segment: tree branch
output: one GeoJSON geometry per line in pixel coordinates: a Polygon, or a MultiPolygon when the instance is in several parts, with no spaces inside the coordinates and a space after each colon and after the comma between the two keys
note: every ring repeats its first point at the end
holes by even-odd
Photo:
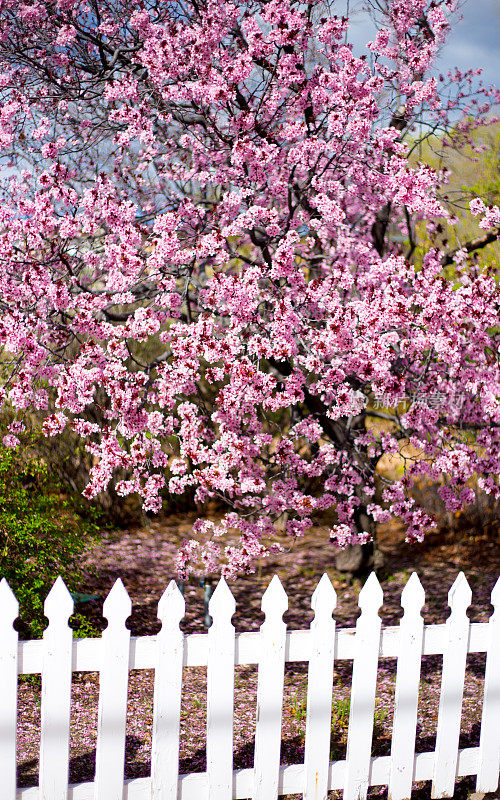
{"type": "Polygon", "coordinates": [[[496,241],[500,235],[500,228],[496,228],[484,236],[470,241],[460,247],[453,250],[449,253],[444,255],[441,261],[443,267],[453,263],[455,255],[461,250],[465,249],[467,253],[470,253],[483,248],[488,245],[496,241]]]}

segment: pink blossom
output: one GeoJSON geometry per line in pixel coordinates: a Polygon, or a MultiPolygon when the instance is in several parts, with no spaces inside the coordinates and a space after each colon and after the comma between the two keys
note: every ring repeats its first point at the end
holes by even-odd
{"type": "Polygon", "coordinates": [[[3,437],[2,442],[3,446],[7,448],[15,449],[19,446],[20,442],[19,438],[11,434],[8,434],[3,437]]]}
{"type": "MultiPolygon", "coordinates": [[[[275,548],[277,531],[293,539],[302,535],[319,514],[336,514],[330,537],[339,546],[364,542],[377,524],[399,515],[411,540],[421,538],[433,522],[411,499],[410,486],[415,478],[449,479],[441,497],[451,511],[471,502],[467,483],[474,475],[490,493],[500,466],[498,332],[498,284],[491,269],[477,270],[470,255],[480,245],[464,241],[456,252],[442,248],[439,230],[454,218],[444,199],[449,174],[418,161],[418,132],[424,124],[442,132],[446,149],[466,140],[475,124],[486,124],[500,93],[479,83],[477,67],[436,78],[429,73],[451,24],[451,1],[395,0],[390,3],[364,58],[353,49],[350,22],[323,9],[314,15],[290,0],[235,4],[220,0],[154,15],[138,0],[122,6],[109,2],[99,21],[83,0],[38,0],[15,7],[10,1],[0,4],[0,145],[7,165],[0,207],[0,347],[2,351],[1,405],[16,417],[5,438],[13,443],[26,410],[42,414],[44,434],[58,436],[68,427],[78,434],[93,463],[85,497],[95,497],[116,475],[119,495],[137,494],[146,510],[157,512],[166,496],[190,491],[196,503],[221,502],[227,512],[217,526],[199,525],[177,561],[181,575],[198,570],[246,571],[275,548]],[[380,458],[398,454],[405,470],[378,494],[380,458]],[[418,243],[418,264],[411,241],[425,228],[427,240],[418,243]],[[452,263],[454,278],[448,281],[445,267],[452,263]]],[[[475,197],[469,207],[492,242],[498,234],[500,210],[475,197]]]]}

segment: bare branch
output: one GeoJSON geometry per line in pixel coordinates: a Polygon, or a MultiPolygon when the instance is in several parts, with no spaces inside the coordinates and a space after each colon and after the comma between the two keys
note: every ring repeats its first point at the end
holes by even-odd
{"type": "Polygon", "coordinates": [[[498,240],[500,233],[500,228],[496,228],[484,236],[470,241],[464,244],[460,247],[453,250],[442,258],[442,266],[446,266],[452,264],[456,255],[459,251],[464,250],[469,253],[479,250],[492,243],[498,240]]]}

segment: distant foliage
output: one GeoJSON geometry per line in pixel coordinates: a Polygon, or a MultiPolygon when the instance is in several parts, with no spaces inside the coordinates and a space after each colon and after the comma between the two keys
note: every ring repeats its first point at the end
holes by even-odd
{"type": "MultiPolygon", "coordinates": [[[[21,632],[30,638],[39,637],[46,625],[43,613],[44,600],[51,586],[58,575],[62,576],[70,590],[76,590],[82,572],[77,560],[98,530],[97,522],[92,517],[85,519],[75,504],[54,491],[46,465],[36,460],[26,460],[16,451],[0,446],[0,576],[6,578],[20,604],[21,632]]],[[[85,620],[77,615],[77,636],[82,625],[89,632],[85,620]]]]}
{"type": "MultiPolygon", "coordinates": [[[[465,134],[459,128],[448,136],[432,136],[419,143],[412,156],[416,163],[423,160],[435,170],[446,168],[443,174],[446,178],[439,190],[440,198],[447,210],[449,216],[432,224],[421,222],[417,225],[417,236],[416,261],[420,264],[432,242],[438,242],[441,248],[459,248],[465,242],[479,239],[485,235],[480,224],[481,220],[470,214],[469,201],[479,198],[488,207],[498,206],[500,202],[500,122],[493,122],[471,129],[465,134]]],[[[500,267],[500,244],[496,240],[487,249],[479,248],[472,255],[471,272],[488,267],[495,268],[497,274],[500,267]]],[[[456,274],[455,263],[450,263],[446,269],[447,276],[452,279],[456,274]]]]}

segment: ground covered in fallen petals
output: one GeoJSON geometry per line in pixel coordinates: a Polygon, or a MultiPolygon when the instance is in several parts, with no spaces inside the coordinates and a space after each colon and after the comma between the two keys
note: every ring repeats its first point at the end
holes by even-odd
{"type": "MultiPolygon", "coordinates": [[[[427,594],[423,615],[426,623],[443,622],[448,615],[447,592],[461,569],[465,572],[474,596],[468,614],[472,621],[486,621],[491,613],[490,593],[500,573],[500,542],[497,535],[463,532],[459,540],[434,537],[421,545],[404,545],[402,530],[395,525],[379,526],[379,540],[386,562],[379,576],[384,592],[384,604],[380,612],[384,626],[397,624],[402,614],[400,594],[411,572],[416,569],[427,594]]],[[[78,606],[78,612],[85,615],[97,631],[103,630],[102,603],[117,577],[121,577],[133,601],[133,612],[127,624],[134,635],[151,635],[161,628],[155,611],[162,592],[174,575],[174,559],[179,543],[190,534],[195,515],[169,516],[125,531],[111,532],[87,555],[88,575],[80,591],[98,596],[78,606]]],[[[261,566],[257,573],[228,582],[238,604],[233,620],[237,631],[257,630],[264,619],[259,607],[262,595],[273,574],[278,574],[289,597],[289,608],[284,617],[290,629],[307,628],[313,616],[309,601],[321,575],[327,571],[338,594],[338,604],[334,616],[339,627],[353,627],[359,614],[357,603],[361,582],[351,583],[334,569],[332,548],[325,528],[316,527],[290,547],[261,566]]],[[[77,673],[73,675],[70,765],[71,784],[94,779],[99,678],[97,673],[77,673]]],[[[130,673],[125,776],[129,778],[150,775],[153,699],[153,671],[136,669],[130,673]]],[[[180,773],[206,770],[206,667],[185,668],[181,715],[180,773]]],[[[40,678],[28,675],[19,680],[18,779],[20,786],[37,785],[40,730],[40,678]]],[[[307,681],[307,664],[286,665],[281,764],[290,764],[303,762],[307,681]]],[[[234,768],[253,766],[257,672],[253,665],[235,668],[234,768]]],[[[440,656],[426,656],[422,662],[416,752],[424,752],[434,749],[442,660],[440,656]]],[[[460,747],[478,745],[485,661],[481,654],[468,655],[460,747]]],[[[373,749],[373,755],[389,755],[396,660],[387,658],[379,663],[373,749]]],[[[351,661],[336,661],[333,690],[331,758],[335,760],[345,757],[351,668],[351,661]]],[[[181,627],[187,633],[204,631],[203,589],[195,579],[185,586],[186,615],[181,627]]],[[[458,781],[455,798],[465,798],[475,789],[472,778],[458,781]]],[[[413,797],[429,798],[429,785],[417,785],[413,797]]],[[[372,788],[369,795],[386,795],[386,789],[372,788]]]]}

